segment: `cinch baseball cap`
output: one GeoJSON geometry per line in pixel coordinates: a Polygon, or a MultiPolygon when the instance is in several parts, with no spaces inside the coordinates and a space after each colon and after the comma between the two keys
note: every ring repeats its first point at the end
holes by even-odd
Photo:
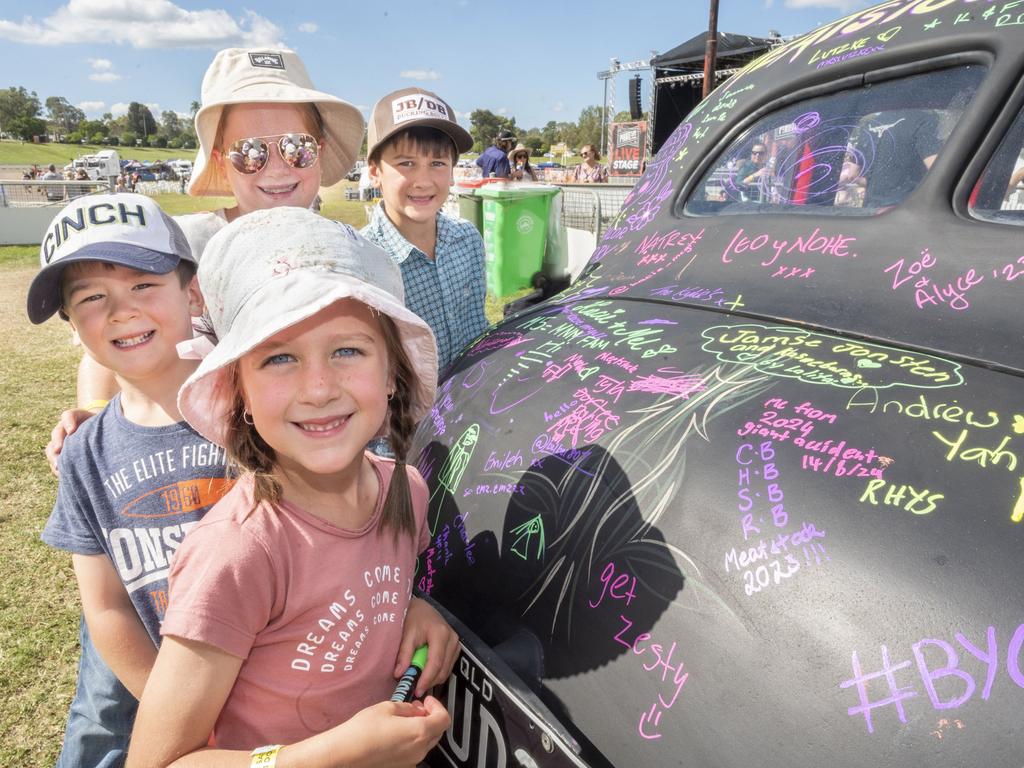
{"type": "Polygon", "coordinates": [[[432,127],[448,135],[459,153],[468,152],[473,146],[473,138],[456,120],[454,111],[450,105],[434,93],[417,88],[407,88],[395,91],[383,97],[375,104],[368,128],[368,145],[367,156],[372,157],[376,148],[394,134],[414,126],[432,127]]]}
{"type": "Polygon", "coordinates": [[[165,274],[175,269],[182,259],[195,262],[183,230],[150,198],[141,194],[122,193],[83,196],[71,202],[52,220],[42,242],[40,252],[40,271],[33,280],[28,291],[27,309],[30,320],[36,324],[44,322],[62,306],[61,282],[64,269],[70,264],[82,261],[101,261],[155,274],[165,274]]]}

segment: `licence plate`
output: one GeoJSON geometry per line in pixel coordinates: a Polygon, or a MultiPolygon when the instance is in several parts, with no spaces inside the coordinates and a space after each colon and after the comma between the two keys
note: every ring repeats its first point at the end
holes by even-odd
{"type": "Polygon", "coordinates": [[[556,730],[548,726],[510,689],[491,673],[463,644],[461,653],[451,676],[440,692],[439,698],[444,702],[451,718],[451,725],[428,759],[430,765],[442,765],[435,757],[440,754],[455,768],[519,768],[525,766],[586,768],[586,764],[573,752],[556,730]]]}

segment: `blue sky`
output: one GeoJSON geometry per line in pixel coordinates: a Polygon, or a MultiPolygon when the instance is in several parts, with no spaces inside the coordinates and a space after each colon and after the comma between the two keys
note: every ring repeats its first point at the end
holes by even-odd
{"type": "MultiPolygon", "coordinates": [[[[576,120],[584,107],[603,103],[603,86],[596,76],[614,56],[624,63],[651,57],[651,51],[664,52],[707,28],[708,0],[592,0],[583,4],[534,0],[498,3],[481,0],[380,0],[276,3],[263,0],[39,0],[29,3],[0,0],[0,49],[4,52],[0,87],[24,86],[41,97],[62,96],[94,118],[107,111],[120,114],[132,100],[149,104],[156,114],[168,108],[186,114],[193,99],[198,99],[203,72],[217,49],[234,45],[259,46],[281,43],[299,51],[317,87],[360,106],[366,116],[374,101],[391,90],[418,85],[441,95],[453,105],[465,125],[472,109],[483,108],[515,118],[520,128],[540,127],[550,120],[576,120]]],[[[784,35],[799,34],[872,2],[865,0],[720,0],[719,30],[762,36],[774,29],[784,35]]],[[[627,73],[616,76],[616,108],[628,110],[627,73]]],[[[649,79],[644,72],[645,109],[649,79]]]]}

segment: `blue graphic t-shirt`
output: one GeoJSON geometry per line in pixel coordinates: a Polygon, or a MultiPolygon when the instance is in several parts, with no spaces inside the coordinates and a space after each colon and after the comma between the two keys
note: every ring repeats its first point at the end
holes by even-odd
{"type": "Polygon", "coordinates": [[[106,554],[110,558],[154,644],[159,646],[160,626],[167,603],[167,576],[171,559],[185,535],[231,486],[225,478],[225,451],[199,435],[184,422],[161,427],[142,427],[125,419],[118,395],[100,414],[86,421],[65,443],[60,458],[60,479],[56,503],[41,536],[48,545],[82,555],[106,554]]]}

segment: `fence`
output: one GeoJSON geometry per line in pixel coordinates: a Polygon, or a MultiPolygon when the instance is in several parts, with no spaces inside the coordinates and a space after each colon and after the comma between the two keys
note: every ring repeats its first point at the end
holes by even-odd
{"type": "Polygon", "coordinates": [[[564,227],[592,232],[598,242],[605,230],[619,213],[627,196],[632,190],[632,185],[612,184],[584,184],[580,185],[562,185],[562,205],[561,222],[564,227]]]}
{"type": "Polygon", "coordinates": [[[51,220],[69,200],[88,193],[110,189],[107,181],[76,180],[72,181],[5,180],[0,182],[0,245],[29,244],[38,244],[51,220]]]}
{"type": "Polygon", "coordinates": [[[108,181],[78,180],[44,181],[40,180],[5,180],[0,183],[0,207],[36,207],[63,204],[76,197],[96,191],[109,190],[108,181]]]}

